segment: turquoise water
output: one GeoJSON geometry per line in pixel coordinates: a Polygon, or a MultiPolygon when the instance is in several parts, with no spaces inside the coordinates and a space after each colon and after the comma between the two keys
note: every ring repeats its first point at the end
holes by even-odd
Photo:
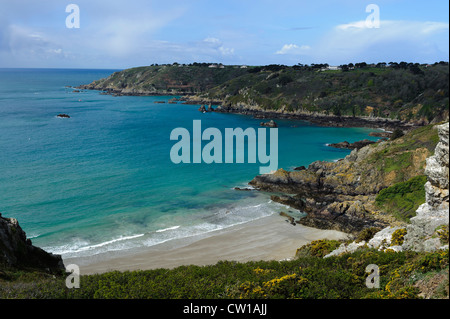
{"type": "MultiPolygon", "coordinates": [[[[198,106],[178,104],[159,104],[154,101],[167,101],[172,97],[114,97],[94,91],[73,92],[73,88],[65,87],[86,84],[110,74],[115,70],[0,69],[0,211],[4,216],[17,218],[33,244],[66,257],[88,256],[104,252],[149,246],[172,239],[206,233],[279,212],[284,207],[271,201],[266,193],[234,191],[234,186],[243,187],[259,172],[260,164],[174,164],[170,159],[170,149],[177,142],[169,140],[171,131],[179,126],[192,131],[193,120],[201,120],[202,128],[215,127],[224,132],[225,128],[258,128],[261,120],[241,115],[198,112],[198,106]],[[55,117],[62,112],[72,117],[68,119],[55,117]]],[[[352,142],[366,138],[371,130],[364,128],[339,128],[319,127],[305,122],[277,120],[279,140],[278,167],[289,169],[318,160],[335,160],[348,155],[349,151],[330,148],[325,144],[345,141],[352,142]]]]}

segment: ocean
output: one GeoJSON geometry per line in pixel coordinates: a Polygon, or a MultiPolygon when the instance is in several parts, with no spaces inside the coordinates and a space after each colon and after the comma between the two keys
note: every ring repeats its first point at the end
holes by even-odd
{"type": "MultiPolygon", "coordinates": [[[[116,70],[48,69],[0,69],[0,211],[4,217],[15,217],[34,245],[67,258],[82,257],[137,248],[144,248],[171,240],[203,234],[278,213],[289,208],[269,200],[271,195],[255,191],[236,191],[234,187],[245,188],[250,180],[259,173],[260,163],[207,163],[173,164],[169,152],[176,142],[169,139],[172,130],[181,127],[192,131],[193,120],[201,120],[202,129],[212,127],[224,132],[226,128],[259,128],[260,120],[245,115],[198,112],[199,105],[169,104],[171,96],[145,97],[103,95],[96,91],[75,92],[74,87],[109,75],[116,70]],[[60,113],[69,114],[70,118],[57,118],[60,113]]],[[[325,144],[375,138],[367,135],[374,129],[320,127],[303,121],[278,120],[278,168],[289,169],[319,160],[333,161],[345,157],[350,151],[329,147],[325,144]]]]}

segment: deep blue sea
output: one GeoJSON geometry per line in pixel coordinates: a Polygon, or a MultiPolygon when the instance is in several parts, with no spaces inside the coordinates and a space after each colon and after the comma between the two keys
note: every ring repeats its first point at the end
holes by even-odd
{"type": "MultiPolygon", "coordinates": [[[[260,120],[241,115],[213,113],[200,113],[195,105],[159,103],[154,101],[167,101],[173,97],[115,97],[95,91],[73,92],[75,87],[107,76],[117,70],[39,69],[0,69],[0,211],[4,217],[16,217],[33,244],[53,253],[62,254],[63,258],[88,256],[106,252],[153,245],[173,239],[202,234],[266,216],[279,212],[284,207],[270,201],[270,195],[251,191],[235,191],[234,187],[246,187],[248,182],[259,173],[260,163],[204,164],[174,164],[170,158],[170,150],[176,142],[170,140],[170,132],[178,126],[192,131],[193,120],[201,120],[202,128],[214,127],[224,132],[225,128],[259,128],[260,120]],[[57,118],[60,113],[70,114],[70,118],[57,118]]],[[[364,128],[339,128],[321,127],[298,121],[276,120],[278,124],[278,168],[290,169],[319,160],[332,161],[346,156],[350,151],[326,147],[327,143],[365,139],[372,130],[364,128]]]]}

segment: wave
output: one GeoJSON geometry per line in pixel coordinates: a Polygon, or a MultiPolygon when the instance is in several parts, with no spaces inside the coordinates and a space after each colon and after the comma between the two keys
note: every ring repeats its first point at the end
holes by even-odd
{"type": "Polygon", "coordinates": [[[158,230],[155,232],[159,233],[171,230],[173,230],[177,229],[181,226],[179,225],[171,227],[170,227],[158,230]]]}
{"type": "MultiPolygon", "coordinates": [[[[75,256],[77,254],[84,252],[90,251],[116,243],[141,237],[146,234],[136,234],[138,235],[123,236],[97,244],[91,245],[85,240],[77,238],[70,244],[69,244],[54,248],[44,248],[44,249],[56,254],[65,255],[75,256]]],[[[112,247],[107,250],[119,250],[112,247]]]]}
{"type": "Polygon", "coordinates": [[[229,205],[216,208],[212,211],[210,210],[201,211],[193,215],[186,215],[183,219],[183,224],[178,223],[172,226],[166,224],[165,227],[156,228],[154,224],[147,226],[148,231],[140,231],[138,234],[125,236],[118,236],[112,239],[94,243],[90,240],[79,238],[72,238],[68,244],[57,247],[49,247],[44,249],[50,252],[61,255],[65,258],[87,257],[105,253],[123,251],[140,248],[150,247],[170,241],[191,238],[195,236],[208,236],[213,232],[226,229],[230,227],[239,225],[272,215],[287,207],[286,205],[274,202],[266,197],[259,197],[257,198],[252,198],[229,205]]]}

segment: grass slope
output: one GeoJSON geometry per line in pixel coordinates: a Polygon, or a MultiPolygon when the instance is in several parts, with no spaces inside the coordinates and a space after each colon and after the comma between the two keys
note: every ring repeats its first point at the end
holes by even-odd
{"type": "MultiPolygon", "coordinates": [[[[0,298],[63,298],[114,299],[118,298],[187,299],[234,299],[240,298],[263,299],[290,298],[313,299],[324,298],[328,299],[401,298],[420,298],[421,289],[418,280],[434,278],[436,274],[445,274],[439,284],[433,290],[430,296],[434,298],[448,297],[448,250],[431,253],[396,252],[381,252],[369,249],[361,249],[352,254],[347,254],[337,257],[323,258],[306,254],[305,256],[291,261],[266,261],[241,263],[225,261],[209,266],[184,266],[173,269],[160,269],[144,271],[121,272],[115,271],[102,274],[81,276],[80,289],[66,289],[64,276],[53,277],[37,273],[3,272],[0,278],[0,298]],[[365,270],[368,264],[376,264],[380,269],[380,289],[368,289],[365,283],[368,275],[365,270]]],[[[421,286],[427,285],[422,281],[421,286]]]]}

